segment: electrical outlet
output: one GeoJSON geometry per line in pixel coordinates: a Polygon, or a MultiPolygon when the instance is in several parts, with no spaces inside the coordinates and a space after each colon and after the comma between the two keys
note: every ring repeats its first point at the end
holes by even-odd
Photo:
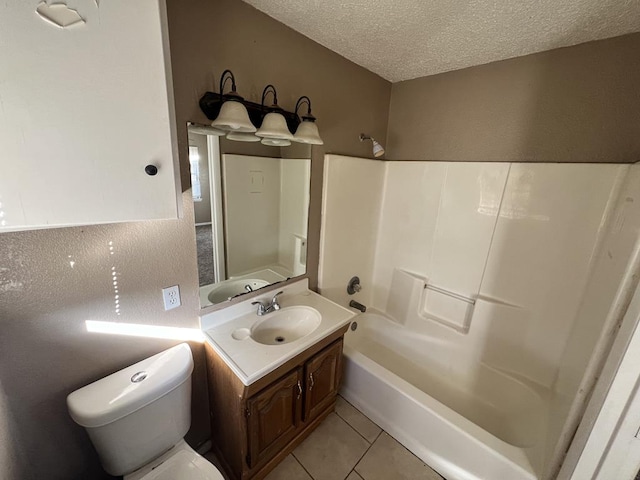
{"type": "Polygon", "coordinates": [[[165,310],[170,310],[175,308],[181,305],[180,294],[178,285],[162,289],[165,310]]]}

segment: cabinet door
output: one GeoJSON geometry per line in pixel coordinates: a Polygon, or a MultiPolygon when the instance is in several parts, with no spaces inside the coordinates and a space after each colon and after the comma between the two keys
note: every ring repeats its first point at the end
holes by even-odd
{"type": "Polygon", "coordinates": [[[40,227],[56,227],[179,217],[177,146],[165,5],[165,0],[122,0],[70,2],[63,3],[16,0],[4,0],[0,7],[0,232],[40,227]],[[76,24],[62,28],[47,20],[61,10],[82,19],[76,24]],[[77,15],[65,7],[64,3],[77,10],[77,15]],[[151,168],[145,172],[146,165],[155,165],[157,173],[151,168]]]}
{"type": "Polygon", "coordinates": [[[263,459],[272,457],[286,445],[296,434],[301,421],[302,399],[301,370],[297,369],[276,382],[272,385],[248,400],[248,420],[249,456],[247,462],[251,468],[260,463],[263,459]]]}
{"type": "Polygon", "coordinates": [[[325,409],[334,399],[338,391],[341,376],[342,360],[342,353],[343,341],[339,340],[316,355],[305,364],[305,378],[306,384],[304,417],[305,421],[312,419],[325,409]]]}

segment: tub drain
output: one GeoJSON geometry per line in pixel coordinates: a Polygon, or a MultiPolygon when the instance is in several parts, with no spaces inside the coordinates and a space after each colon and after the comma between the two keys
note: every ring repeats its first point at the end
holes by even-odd
{"type": "Polygon", "coordinates": [[[285,338],[281,336],[277,336],[276,338],[275,336],[275,340],[277,343],[281,343],[285,341],[285,338]]]}

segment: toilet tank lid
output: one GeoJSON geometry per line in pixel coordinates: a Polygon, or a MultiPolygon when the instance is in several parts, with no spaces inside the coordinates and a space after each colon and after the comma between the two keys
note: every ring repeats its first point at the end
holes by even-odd
{"type": "Polygon", "coordinates": [[[193,360],[190,348],[185,342],[114,373],[71,393],[67,398],[67,405],[71,416],[76,423],[85,427],[100,427],[120,419],[132,413],[165,395],[190,378],[193,368],[193,360]]]}

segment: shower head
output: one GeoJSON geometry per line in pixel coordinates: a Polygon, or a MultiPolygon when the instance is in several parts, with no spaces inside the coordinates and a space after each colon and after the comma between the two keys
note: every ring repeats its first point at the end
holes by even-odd
{"type": "Polygon", "coordinates": [[[373,145],[373,155],[377,158],[382,156],[386,153],[382,145],[374,139],[374,138],[367,134],[361,133],[359,138],[361,142],[367,140],[371,140],[373,145]]]}

